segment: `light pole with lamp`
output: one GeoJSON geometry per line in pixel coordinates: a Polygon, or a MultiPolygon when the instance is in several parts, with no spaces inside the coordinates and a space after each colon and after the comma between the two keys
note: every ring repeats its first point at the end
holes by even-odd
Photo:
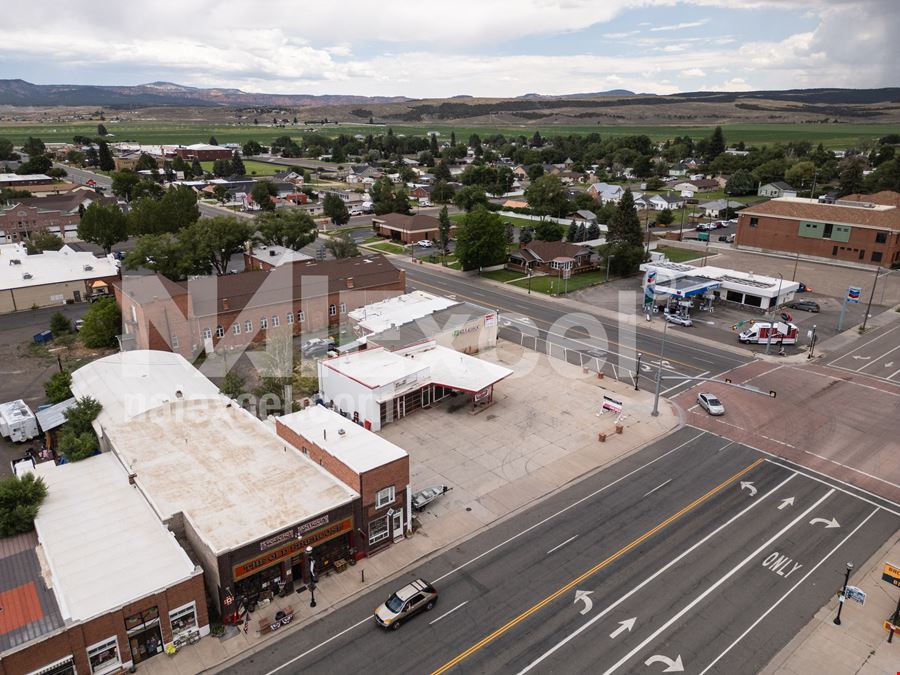
{"type": "Polygon", "coordinates": [[[846,598],[846,592],[850,574],[853,568],[852,562],[848,562],[846,565],[846,572],[842,591],[838,598],[839,602],[837,615],[832,622],[836,625],[841,625],[841,611],[846,598]]]}
{"type": "Polygon", "coordinates": [[[635,391],[639,391],[639,385],[638,383],[641,369],[641,365],[642,353],[638,352],[636,356],[636,366],[634,382],[634,387],[635,391]]]}
{"type": "Polygon", "coordinates": [[[659,361],[656,377],[654,403],[651,415],[654,417],[659,417],[658,404],[660,396],[661,382],[661,372],[669,322],[667,320],[664,324],[663,337],[660,350],[659,361]]]}
{"type": "Polygon", "coordinates": [[[315,592],[316,583],[313,565],[314,565],[311,557],[313,550],[312,546],[307,546],[304,552],[305,567],[309,576],[310,604],[310,608],[315,608],[316,604],[314,592],[315,592]]]}
{"type": "MultiPolygon", "coordinates": [[[[608,283],[609,281],[610,269],[610,262],[613,257],[615,257],[607,252],[606,267],[606,277],[604,283],[608,283]]],[[[609,245],[608,243],[607,246],[609,245]]]]}
{"type": "MultiPolygon", "coordinates": [[[[772,334],[774,331],[775,317],[773,312],[772,320],[769,327],[768,338],[766,345],[765,355],[769,355],[772,341],[772,334]]],[[[777,312],[777,309],[780,297],[783,280],[783,276],[779,271],[779,281],[777,293],[775,300],[775,309],[777,312]]]]}

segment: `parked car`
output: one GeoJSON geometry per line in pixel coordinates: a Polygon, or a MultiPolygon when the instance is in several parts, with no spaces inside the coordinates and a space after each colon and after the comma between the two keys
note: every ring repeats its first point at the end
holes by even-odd
{"type": "Polygon", "coordinates": [[[735,239],[735,233],[729,233],[731,234],[722,235],[718,236],[718,241],[730,243],[733,243],[735,239]]]}
{"type": "Polygon", "coordinates": [[[799,284],[799,292],[812,292],[813,289],[802,282],[798,282],[799,284]]]}
{"type": "Polygon", "coordinates": [[[710,393],[699,393],[697,399],[699,405],[707,411],[710,415],[717,416],[725,414],[725,410],[724,406],[714,394],[710,393]]]}
{"type": "Polygon", "coordinates": [[[414,245],[424,248],[430,248],[434,245],[433,244],[430,240],[420,240],[414,243],[416,244],[414,245]]]}
{"type": "Polygon", "coordinates": [[[794,309],[817,313],[820,311],[820,307],[818,303],[812,300],[798,300],[788,304],[787,307],[794,309]]]}
{"type": "Polygon", "coordinates": [[[308,357],[321,356],[332,350],[336,349],[336,344],[333,339],[312,338],[301,344],[301,351],[304,357],[308,357]]]}
{"type": "Polygon", "coordinates": [[[374,610],[374,619],[376,624],[384,628],[398,629],[403,622],[422,611],[430,611],[434,606],[439,595],[431,584],[419,578],[396,591],[383,603],[374,610]]]}
{"type": "Polygon", "coordinates": [[[687,327],[692,327],[692,320],[688,317],[673,313],[664,313],[664,319],[669,322],[687,327]]]}

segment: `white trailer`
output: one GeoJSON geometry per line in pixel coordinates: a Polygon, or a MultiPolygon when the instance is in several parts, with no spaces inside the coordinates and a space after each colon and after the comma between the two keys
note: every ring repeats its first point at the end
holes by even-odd
{"type": "Polygon", "coordinates": [[[0,434],[14,442],[24,442],[39,436],[37,421],[33,411],[21,400],[0,404],[0,434]]]}

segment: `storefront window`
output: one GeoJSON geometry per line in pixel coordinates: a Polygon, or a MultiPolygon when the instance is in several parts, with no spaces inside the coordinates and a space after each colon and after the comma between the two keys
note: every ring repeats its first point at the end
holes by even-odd
{"type": "Polygon", "coordinates": [[[104,641],[94,645],[87,650],[91,673],[96,674],[108,672],[118,667],[121,663],[118,649],[117,638],[114,636],[104,641]]]}
{"type": "Polygon", "coordinates": [[[389,536],[388,519],[385,515],[385,517],[374,520],[369,523],[369,543],[374,544],[388,538],[389,536]]]}
{"type": "Polygon", "coordinates": [[[71,655],[54,663],[45,666],[27,674],[29,675],[76,675],[74,659],[71,655]]]}
{"type": "Polygon", "coordinates": [[[197,627],[196,612],[195,602],[190,604],[171,611],[169,615],[173,636],[189,631],[197,627]]]}

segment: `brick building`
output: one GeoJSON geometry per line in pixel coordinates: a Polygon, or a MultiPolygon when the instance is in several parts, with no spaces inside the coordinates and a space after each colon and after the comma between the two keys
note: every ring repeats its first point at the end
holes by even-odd
{"type": "Polygon", "coordinates": [[[595,269],[597,265],[592,247],[588,246],[559,241],[550,242],[538,240],[534,240],[526,244],[521,244],[520,248],[509,253],[506,268],[524,272],[539,272],[562,277],[567,269],[572,274],[577,274],[595,269]]]}
{"type": "Polygon", "coordinates": [[[177,352],[190,359],[202,350],[211,351],[218,347],[233,348],[264,340],[271,330],[289,328],[293,335],[304,333],[312,335],[335,332],[349,311],[376,301],[402,294],[405,290],[405,272],[397,269],[381,254],[339,260],[295,262],[267,270],[256,270],[238,274],[203,278],[177,283],[158,275],[149,277],[125,277],[115,288],[116,299],[122,311],[124,332],[123,341],[127,349],[155,349],[177,352]]]}
{"type": "Polygon", "coordinates": [[[409,455],[404,450],[361,426],[359,418],[350,419],[321,405],[314,405],[304,410],[276,418],[276,432],[283,439],[360,494],[361,518],[357,529],[364,535],[360,548],[361,554],[379,550],[404,537],[411,524],[409,455]]]}
{"type": "Polygon", "coordinates": [[[788,252],[818,258],[889,267],[900,262],[900,193],[886,191],[868,195],[849,195],[833,203],[820,203],[816,200],[801,198],[778,198],[747,208],[740,213],[735,241],[736,248],[788,252]]]}
{"type": "MultiPolygon", "coordinates": [[[[408,244],[421,240],[439,240],[439,220],[435,217],[421,214],[415,215],[406,215],[394,213],[390,213],[373,218],[373,229],[377,235],[385,237],[408,244]]],[[[455,223],[451,223],[450,236],[452,237],[455,231],[455,223]]]]}
{"type": "Polygon", "coordinates": [[[234,153],[228,148],[206,144],[192,144],[194,145],[176,147],[174,151],[176,155],[186,160],[192,160],[196,158],[200,161],[214,161],[220,159],[232,159],[234,153]]]}
{"type": "Polygon", "coordinates": [[[4,618],[0,626],[0,675],[15,675],[34,672],[59,674],[120,672],[160,654],[176,637],[193,635],[196,639],[210,633],[202,570],[193,563],[153,512],[149,503],[132,487],[128,473],[113,455],[104,454],[71,464],[57,466],[51,462],[39,464],[33,469],[48,485],[48,495],[35,522],[36,531],[1,541],[0,548],[0,586],[2,590],[4,618]]]}
{"type": "Polygon", "coordinates": [[[80,221],[81,206],[86,209],[92,202],[115,203],[116,199],[103,197],[92,191],[79,191],[41,197],[17,198],[6,206],[0,206],[0,243],[14,243],[31,237],[34,233],[45,231],[58,235],[65,241],[73,241],[77,239],[77,228],[80,221]]]}

